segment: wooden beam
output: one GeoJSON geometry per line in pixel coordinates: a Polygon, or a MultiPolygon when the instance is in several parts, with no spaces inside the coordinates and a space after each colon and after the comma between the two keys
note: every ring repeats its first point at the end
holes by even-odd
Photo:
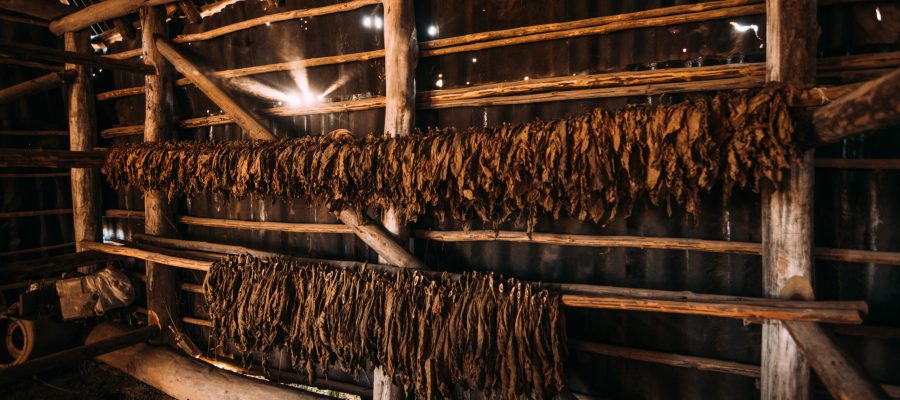
{"type": "Polygon", "coordinates": [[[424,269],[424,264],[414,256],[405,248],[397,243],[390,232],[385,229],[381,224],[359,217],[354,211],[344,210],[338,214],[339,219],[352,230],[361,240],[378,253],[379,257],[389,264],[405,268],[424,269]]]}
{"type": "MultiPolygon", "coordinates": [[[[299,233],[354,234],[353,230],[342,223],[294,223],[267,221],[258,221],[210,218],[189,216],[179,216],[174,219],[179,223],[192,226],[196,226],[246,230],[269,231],[299,233]]],[[[115,218],[144,219],[143,211],[110,209],[104,213],[104,217],[115,218]]]]}
{"type": "Polygon", "coordinates": [[[68,14],[78,9],[65,5],[58,1],[54,0],[0,0],[0,9],[14,12],[45,20],[52,20],[68,14]]]}
{"type": "Polygon", "coordinates": [[[146,341],[160,333],[160,328],[154,325],[150,325],[142,328],[124,332],[84,345],[27,361],[23,363],[0,369],[0,385],[9,385],[22,380],[28,380],[35,375],[59,368],[73,365],[77,363],[146,341]]]}
{"type": "Polygon", "coordinates": [[[170,44],[165,39],[157,38],[155,42],[159,53],[169,61],[175,68],[189,79],[212,101],[216,104],[240,126],[246,131],[251,138],[261,140],[274,140],[275,136],[259,122],[259,118],[252,112],[244,109],[224,90],[208,76],[206,72],[182,55],[170,44]]]}
{"type": "Polygon", "coordinates": [[[0,267],[0,275],[17,279],[21,277],[27,278],[44,275],[50,275],[72,270],[82,266],[97,264],[108,261],[117,259],[119,257],[103,253],[92,251],[86,251],[84,252],[72,253],[56,256],[18,262],[16,263],[6,263],[0,267]]]}
{"type": "Polygon", "coordinates": [[[683,368],[688,368],[756,378],[760,377],[760,367],[755,365],[701,357],[639,349],[571,339],[567,341],[570,350],[578,350],[608,356],[666,365],[683,368]]]}
{"type": "Polygon", "coordinates": [[[49,26],[51,32],[57,35],[61,35],[65,33],[79,31],[88,28],[92,25],[100,22],[117,18],[138,11],[141,7],[167,4],[176,0],[105,0],[105,1],[94,3],[73,13],[54,19],[49,26]]]}
{"type": "Polygon", "coordinates": [[[202,22],[203,18],[198,8],[193,0],[179,0],[177,4],[179,8],[189,23],[194,24],[202,22]]]}
{"type": "Polygon", "coordinates": [[[25,137],[48,136],[69,136],[69,130],[4,130],[0,130],[0,136],[14,136],[25,137]]]}
{"type": "Polygon", "coordinates": [[[38,216],[61,215],[72,214],[72,209],[54,209],[52,210],[32,210],[26,211],[4,212],[0,212],[0,218],[14,218],[29,217],[38,216]]]}
{"type": "Polygon", "coordinates": [[[0,89],[0,104],[7,103],[22,97],[42,92],[59,87],[73,80],[77,76],[77,71],[66,71],[62,72],[55,72],[5,88],[0,89]]]}
{"type": "Polygon", "coordinates": [[[870,378],[863,368],[844,352],[834,338],[819,324],[810,322],[790,321],[783,321],[784,325],[820,379],[834,398],[841,400],[868,400],[885,399],[889,397],[882,388],[870,378]]]}
{"type": "Polygon", "coordinates": [[[48,251],[55,250],[72,247],[76,247],[74,242],[69,242],[60,244],[50,245],[33,248],[22,249],[7,251],[0,254],[0,258],[4,257],[8,257],[17,256],[28,254],[48,251]]]}
{"type": "Polygon", "coordinates": [[[202,17],[205,18],[219,13],[229,6],[238,3],[244,0],[220,0],[215,2],[205,4],[200,7],[200,12],[202,17]]]}
{"type": "Polygon", "coordinates": [[[11,15],[4,12],[0,12],[0,20],[5,21],[42,27],[48,27],[49,24],[47,22],[32,18],[27,17],[23,17],[11,15]]]}
{"type": "Polygon", "coordinates": [[[171,256],[140,249],[94,242],[82,242],[80,244],[84,250],[92,250],[110,254],[141,259],[170,266],[200,271],[208,271],[212,264],[210,261],[203,261],[171,256]]]}
{"type": "MultiPolygon", "coordinates": [[[[813,227],[812,223],[814,171],[813,163],[814,153],[809,151],[790,161],[790,167],[780,187],[765,188],[762,194],[761,229],[763,256],[763,288],[765,297],[813,300],[813,227]]],[[[792,85],[814,84],[816,67],[815,54],[819,30],[816,20],[816,0],[766,0],[766,56],[767,80],[792,85]]],[[[762,361],[761,386],[762,398],[807,400],[810,396],[809,367],[797,346],[780,321],[767,321],[763,324],[761,357],[762,361]]]]}
{"type": "Polygon", "coordinates": [[[80,151],[46,150],[4,149],[0,149],[0,167],[39,167],[62,168],[98,168],[103,166],[105,161],[105,152],[95,151],[80,151]]]}
{"type": "Polygon", "coordinates": [[[0,173],[0,179],[31,179],[48,178],[69,177],[71,173],[67,172],[59,172],[55,173],[0,173]]]}
{"type": "MultiPolygon", "coordinates": [[[[76,64],[66,64],[66,69],[77,71],[77,76],[68,87],[65,99],[68,115],[70,151],[92,151],[97,140],[93,87],[86,67],[76,64]]],[[[92,168],[72,168],[70,174],[74,228],[74,239],[76,243],[84,241],[96,241],[101,239],[102,227],[100,216],[101,202],[99,170],[92,168]]],[[[65,50],[74,54],[91,53],[88,33],[84,32],[67,33],[64,37],[65,50]]],[[[80,272],[91,272],[89,267],[85,267],[80,272]]],[[[77,251],[83,250],[76,246],[77,251]]]]}
{"type": "MultiPolygon", "coordinates": [[[[157,38],[168,38],[165,8],[158,6],[149,6],[140,8],[143,61],[157,71],[155,75],[146,75],[145,80],[146,99],[145,104],[144,142],[155,142],[168,140],[171,136],[174,118],[174,95],[173,91],[174,71],[172,67],[158,50],[155,42],[157,38]]],[[[164,331],[159,340],[168,345],[174,344],[174,335],[169,328],[170,323],[179,319],[177,270],[154,262],[147,262],[145,267],[147,279],[146,292],[148,309],[152,319],[158,321],[164,331]]],[[[147,234],[177,236],[177,230],[173,222],[174,212],[166,194],[161,191],[146,191],[144,196],[144,229],[147,234]]]]}
{"type": "MultiPolygon", "coordinates": [[[[65,51],[47,47],[0,40],[0,53],[26,60],[38,61],[56,63],[68,63],[83,66],[93,66],[136,73],[149,74],[155,73],[154,70],[139,62],[110,59],[106,57],[101,57],[91,54],[89,46],[88,50],[76,52],[68,50],[65,51]]],[[[72,66],[65,69],[74,69],[72,66]]]]}
{"type": "Polygon", "coordinates": [[[900,69],[896,69],[891,73],[874,80],[868,81],[852,92],[825,106],[815,112],[812,119],[817,144],[828,144],[869,131],[890,127],[900,124],[900,69]]]}
{"type": "MultiPolygon", "coordinates": [[[[175,398],[181,399],[206,400],[234,398],[247,399],[278,399],[297,400],[321,399],[325,397],[289,387],[273,384],[214,367],[183,355],[164,347],[157,347],[140,343],[97,357],[97,359],[175,398]]],[[[103,323],[94,328],[86,340],[88,344],[123,334],[127,330],[107,323],[103,323]]]]}

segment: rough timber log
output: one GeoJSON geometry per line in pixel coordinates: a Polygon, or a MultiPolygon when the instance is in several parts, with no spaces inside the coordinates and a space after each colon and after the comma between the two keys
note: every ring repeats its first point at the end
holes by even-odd
{"type": "Polygon", "coordinates": [[[33,94],[42,92],[59,87],[73,80],[78,73],[74,71],[64,71],[51,73],[32,80],[26,81],[0,90],[0,104],[7,103],[16,99],[33,94]]]}
{"type": "Polygon", "coordinates": [[[211,100],[215,103],[253,138],[263,140],[274,140],[275,136],[259,122],[259,118],[251,112],[245,109],[240,105],[224,90],[215,82],[200,68],[181,54],[170,44],[165,39],[157,38],[155,42],[158,52],[170,62],[175,68],[189,79],[211,100]]]}
{"type": "Polygon", "coordinates": [[[136,11],[142,7],[147,6],[161,5],[173,2],[174,0],[106,0],[101,2],[97,2],[75,12],[56,19],[51,22],[49,27],[51,32],[57,35],[61,35],[68,32],[78,31],[89,27],[94,24],[126,15],[136,11]]]}
{"type": "Polygon", "coordinates": [[[56,0],[0,0],[0,8],[5,10],[27,15],[45,20],[53,20],[77,10],[76,8],[67,6],[56,0]]]}
{"type": "MultiPolygon", "coordinates": [[[[761,197],[761,230],[763,254],[763,290],[765,296],[779,298],[791,297],[813,300],[813,227],[812,223],[814,170],[814,151],[809,151],[792,161],[784,181],[778,188],[766,188],[761,197]]],[[[819,30],[816,20],[816,0],[766,0],[766,52],[767,80],[792,84],[814,84],[816,46],[819,30]]],[[[763,326],[761,358],[761,398],[807,400],[810,394],[809,367],[793,339],[780,321],[766,321],[763,326]]]]}
{"type": "Polygon", "coordinates": [[[821,144],[832,143],[864,132],[888,127],[900,124],[900,69],[896,69],[891,73],[865,83],[852,92],[825,106],[815,112],[812,122],[815,129],[816,140],[821,144]]]}
{"type": "Polygon", "coordinates": [[[102,167],[105,161],[105,152],[97,151],[75,151],[53,150],[0,149],[0,167],[39,167],[62,168],[97,168],[102,167]]]}
{"type": "MultiPolygon", "coordinates": [[[[77,52],[69,50],[65,51],[47,47],[0,40],[0,53],[22,60],[28,60],[55,63],[67,63],[85,66],[94,66],[98,67],[137,73],[149,74],[156,73],[153,69],[139,62],[118,60],[96,56],[87,51],[83,52],[77,52]]],[[[70,66],[65,69],[73,69],[70,66]]]]}
{"type": "MultiPolygon", "coordinates": [[[[201,22],[203,18],[200,11],[196,5],[193,0],[179,0],[177,4],[179,8],[190,23],[195,24],[201,22]]],[[[143,45],[146,46],[146,43],[143,45]]]]}
{"type": "MultiPolygon", "coordinates": [[[[165,10],[159,6],[154,7],[143,7],[140,11],[143,57],[144,63],[154,67],[157,73],[145,76],[145,87],[146,97],[145,106],[144,141],[151,142],[168,140],[173,126],[173,113],[174,95],[173,90],[174,70],[157,49],[155,42],[157,37],[167,38],[167,31],[165,10]]],[[[146,262],[147,306],[163,329],[162,342],[171,344],[173,336],[167,325],[179,319],[177,273],[175,269],[157,263],[146,262]]],[[[177,231],[174,224],[174,213],[166,195],[160,191],[149,191],[144,193],[144,228],[146,233],[156,235],[176,235],[177,231]]]]}
{"type": "MultiPolygon", "coordinates": [[[[415,128],[416,97],[415,88],[415,71],[417,62],[418,46],[416,35],[413,0],[384,0],[383,4],[384,8],[385,76],[386,86],[384,132],[392,137],[406,136],[412,133],[415,128]]],[[[377,400],[403,399],[403,389],[393,384],[381,366],[375,366],[373,381],[373,396],[377,400]]],[[[386,240],[393,239],[402,243],[408,243],[409,231],[406,222],[400,219],[393,208],[384,211],[382,222],[386,231],[390,233],[386,240]]],[[[403,264],[397,264],[387,257],[380,256],[378,261],[405,267],[408,262],[417,267],[425,266],[407,252],[400,251],[400,255],[404,259],[403,264]]],[[[407,246],[398,245],[402,251],[407,246]]]]}
{"type": "Polygon", "coordinates": [[[888,399],[884,389],[871,379],[861,366],[842,350],[834,338],[819,324],[810,322],[790,321],[784,321],[783,324],[796,342],[811,366],[834,398],[841,400],[867,400],[888,399]]]}
{"type": "MultiPolygon", "coordinates": [[[[300,390],[270,383],[236,374],[187,357],[167,348],[151,346],[141,343],[97,357],[97,359],[177,399],[207,400],[232,399],[257,399],[261,400],[282,399],[321,399],[325,397],[300,390]]],[[[106,338],[123,334],[125,329],[104,323],[95,327],[86,340],[89,344],[106,338]]]]}
{"type": "Polygon", "coordinates": [[[136,344],[144,342],[158,335],[160,331],[158,326],[152,325],[145,327],[112,335],[85,345],[40,357],[21,364],[0,369],[0,385],[8,385],[24,379],[30,379],[33,375],[59,368],[68,366],[136,344]]]}
{"type": "MultiPolygon", "coordinates": [[[[97,133],[96,128],[93,88],[87,69],[83,66],[75,64],[66,64],[66,69],[75,71],[77,75],[68,88],[65,101],[68,111],[70,151],[92,151],[95,145],[97,133]]],[[[83,241],[98,241],[101,237],[101,199],[99,170],[92,168],[72,168],[70,172],[74,226],[74,239],[76,243],[83,241]]],[[[76,54],[91,53],[87,31],[68,33],[64,36],[65,50],[76,54]]],[[[89,272],[91,267],[84,267],[81,272],[89,272]]],[[[81,247],[76,247],[77,251],[82,251],[81,247]]]]}

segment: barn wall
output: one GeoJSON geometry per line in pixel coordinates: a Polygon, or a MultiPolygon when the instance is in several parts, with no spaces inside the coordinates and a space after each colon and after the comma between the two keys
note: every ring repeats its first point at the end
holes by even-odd
{"type": "MultiPolygon", "coordinates": [[[[422,59],[417,70],[417,90],[446,89],[491,82],[682,65],[687,61],[709,63],[761,61],[764,57],[765,17],[757,16],[546,42],[422,59]],[[760,34],[735,32],[730,21],[758,25],[760,34]]],[[[761,262],[758,256],[677,251],[587,248],[503,243],[446,244],[415,239],[414,250],[431,267],[455,271],[474,269],[496,271],[529,280],[585,283],[761,297],[761,262]]],[[[760,359],[760,326],[736,320],[697,316],[600,310],[566,309],[570,337],[611,344],[757,364],[760,359]]],[[[363,17],[381,15],[381,9],[373,6],[350,12],[262,26],[182,47],[219,70],[378,49],[383,46],[380,29],[362,27],[363,17]]],[[[898,171],[821,170],[816,170],[816,245],[898,252],[898,171]]],[[[573,352],[567,366],[570,387],[576,392],[612,398],[759,398],[755,379],[573,352]]],[[[620,218],[606,226],[579,222],[564,215],[558,221],[544,216],[534,230],[538,232],[661,236],[759,242],[760,195],[743,190],[724,205],[719,190],[703,198],[701,214],[692,218],[676,206],[671,212],[648,204],[637,204],[630,219],[620,218]]],[[[680,1],[630,1],[626,2],[490,0],[432,0],[415,2],[420,42],[429,39],[428,28],[436,25],[439,37],[629,12],[687,3],[680,1]]],[[[865,3],[822,7],[820,50],[822,56],[898,50],[897,3],[865,3]],[[881,22],[875,21],[875,6],[887,17],[881,22]]],[[[900,326],[900,271],[898,267],[817,261],[816,281],[819,299],[867,300],[872,312],[866,323],[887,326],[900,326]]],[[[627,104],[678,102],[684,94],[520,105],[418,111],[417,126],[464,127],[557,118],[598,107],[612,110],[627,104]]],[[[316,257],[376,261],[376,255],[351,235],[295,234],[181,226],[181,237],[316,257]]],[[[337,222],[325,209],[302,203],[257,199],[227,200],[216,194],[179,200],[179,213],[196,216],[266,221],[337,222]]],[[[310,86],[318,93],[342,78],[347,81],[327,97],[333,101],[384,95],[382,60],[313,68],[308,71],[310,86]]],[[[383,110],[271,119],[275,135],[282,137],[323,134],[341,127],[360,135],[382,131],[383,110]]],[[[876,339],[844,338],[845,342],[880,382],[900,385],[900,372],[892,364],[900,352],[899,343],[876,339]]],[[[882,131],[819,150],[819,157],[900,158],[896,136],[882,131]]],[[[143,97],[137,96],[100,103],[101,128],[143,123],[143,97]]],[[[198,32],[265,14],[260,3],[247,0],[195,25],[172,24],[175,33],[198,32]]],[[[219,109],[194,88],[177,89],[177,111],[182,118],[218,114],[219,109]]],[[[180,139],[216,140],[245,138],[234,125],[179,131],[180,139]]],[[[141,209],[140,194],[106,191],[107,208],[141,209]]],[[[107,236],[123,238],[142,229],[138,221],[106,220],[107,236]]],[[[141,85],[141,76],[109,72],[103,90],[141,85]]],[[[420,229],[462,229],[461,221],[439,222],[427,215],[414,224],[420,229]]],[[[293,81],[289,73],[272,73],[258,78],[273,87],[289,87],[293,81]]],[[[202,299],[186,294],[183,313],[203,317],[202,299]]],[[[287,0],[282,10],[320,6],[335,2],[287,0]]],[[[272,106],[273,102],[241,95],[242,101],[257,107],[272,106]]],[[[206,343],[207,330],[191,328],[198,343],[206,343]]],[[[112,51],[134,48],[137,42],[115,44],[112,51]]],[[[198,274],[181,272],[183,280],[202,280],[198,274]]],[[[511,224],[502,229],[522,229],[511,224]]]]}

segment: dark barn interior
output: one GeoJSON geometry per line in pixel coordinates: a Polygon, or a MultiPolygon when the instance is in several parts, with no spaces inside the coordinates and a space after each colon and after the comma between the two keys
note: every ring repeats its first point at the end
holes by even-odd
{"type": "Polygon", "coordinates": [[[0,398],[127,399],[491,398],[636,399],[873,399],[900,398],[900,136],[900,2],[864,0],[546,0],[0,0],[0,398]]]}

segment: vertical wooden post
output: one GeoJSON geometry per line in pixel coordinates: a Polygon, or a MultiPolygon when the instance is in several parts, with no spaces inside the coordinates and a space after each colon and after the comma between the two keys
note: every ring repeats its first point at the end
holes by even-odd
{"type": "MultiPolygon", "coordinates": [[[[384,8],[385,74],[386,86],[386,102],[384,132],[392,136],[403,136],[411,134],[415,127],[415,71],[417,62],[418,48],[415,26],[414,7],[413,0],[385,0],[383,4],[384,8]]],[[[381,368],[377,367],[374,374],[373,395],[375,400],[382,400],[403,398],[403,390],[392,384],[381,368]]],[[[394,211],[390,209],[385,212],[382,223],[387,230],[391,232],[400,243],[408,243],[408,231],[405,221],[400,221],[394,211]]],[[[381,263],[386,261],[380,258],[381,263]]]]}
{"type": "MultiPolygon", "coordinates": [[[[65,64],[66,69],[78,72],[66,91],[66,102],[68,109],[68,120],[70,135],[70,151],[92,151],[95,144],[96,131],[93,88],[88,68],[77,64],[65,64]]],[[[81,241],[97,242],[101,240],[100,200],[99,177],[98,170],[94,168],[71,168],[72,205],[74,224],[74,239],[77,244],[76,250],[81,251],[81,241]]],[[[82,53],[90,53],[91,49],[87,31],[65,33],[64,39],[65,50],[82,53]]],[[[94,266],[79,268],[83,272],[91,272],[94,266]]]]}
{"type": "MultiPolygon", "coordinates": [[[[813,300],[813,193],[814,179],[813,152],[809,151],[792,162],[786,178],[780,187],[767,189],[762,196],[762,206],[763,286],[766,297],[797,297],[813,300]]],[[[815,70],[815,48],[819,32],[816,20],[816,0],[766,0],[767,22],[767,80],[795,84],[813,83],[815,70]]],[[[762,345],[762,399],[808,399],[810,390],[809,365],[782,322],[768,321],[763,324],[762,345]]]]}
{"type": "MultiPolygon", "coordinates": [[[[173,93],[174,71],[171,64],[157,51],[156,37],[166,38],[167,32],[165,8],[157,7],[141,7],[140,14],[144,63],[156,67],[156,74],[145,76],[145,109],[144,140],[149,142],[168,140],[173,121],[173,93]]],[[[171,343],[173,333],[166,327],[174,321],[179,321],[177,273],[176,269],[152,262],[146,262],[147,306],[151,320],[156,319],[162,329],[161,339],[165,343],[171,343]]],[[[160,191],[145,191],[144,196],[145,233],[160,236],[170,236],[176,233],[172,209],[165,194],[160,191]]]]}

